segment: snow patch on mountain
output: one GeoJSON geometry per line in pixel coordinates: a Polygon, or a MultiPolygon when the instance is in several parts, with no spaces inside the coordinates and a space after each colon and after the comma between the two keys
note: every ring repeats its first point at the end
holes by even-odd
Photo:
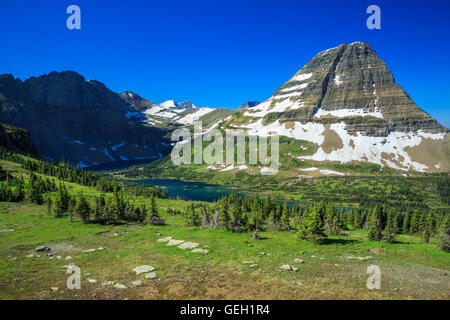
{"type": "Polygon", "coordinates": [[[192,113],[189,114],[181,118],[176,120],[177,122],[185,125],[189,125],[193,124],[194,121],[197,120],[204,115],[205,115],[213,111],[214,109],[206,107],[202,108],[198,108],[196,112],[192,113]]]}
{"type": "Polygon", "coordinates": [[[308,79],[312,77],[312,73],[307,73],[305,74],[300,74],[295,76],[290,80],[293,81],[303,81],[308,79]]]}
{"type": "Polygon", "coordinates": [[[310,83],[302,83],[302,84],[282,89],[281,91],[286,92],[293,91],[306,88],[309,84],[310,83]]]}
{"type": "Polygon", "coordinates": [[[364,117],[366,116],[370,116],[383,119],[383,114],[379,111],[375,111],[371,112],[367,110],[363,109],[349,109],[327,110],[323,110],[322,108],[318,110],[314,116],[314,118],[319,118],[325,116],[331,116],[340,118],[344,117],[353,116],[360,116],[364,117]]]}
{"type": "Polygon", "coordinates": [[[405,150],[405,148],[418,146],[422,142],[422,138],[437,140],[443,139],[445,134],[441,133],[437,134],[427,133],[420,131],[416,133],[391,132],[387,137],[375,137],[363,135],[358,132],[356,136],[351,135],[347,132],[345,123],[331,124],[330,129],[336,132],[342,141],[343,147],[337,150],[327,153],[320,147],[313,155],[307,156],[299,156],[298,159],[320,161],[334,161],[342,163],[348,163],[352,161],[364,161],[390,167],[395,169],[406,170],[412,169],[421,172],[425,172],[428,168],[426,165],[413,161],[405,150]]]}
{"type": "Polygon", "coordinates": [[[250,129],[248,131],[248,135],[266,136],[270,136],[276,134],[292,138],[299,140],[304,140],[321,145],[324,140],[323,134],[325,130],[324,124],[310,122],[303,124],[299,122],[294,122],[293,127],[287,129],[285,123],[280,124],[279,119],[268,125],[264,126],[262,122],[264,120],[260,119],[255,122],[248,125],[239,126],[242,128],[250,129]]]}

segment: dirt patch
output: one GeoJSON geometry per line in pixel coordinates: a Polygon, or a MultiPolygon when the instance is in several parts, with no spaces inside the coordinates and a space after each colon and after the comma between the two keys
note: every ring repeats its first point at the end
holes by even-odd
{"type": "Polygon", "coordinates": [[[448,133],[443,140],[422,139],[421,144],[417,146],[412,148],[406,146],[405,150],[410,156],[412,160],[427,165],[430,172],[446,171],[450,170],[450,138],[448,133]],[[434,167],[437,165],[439,167],[434,167]]]}
{"type": "Polygon", "coordinates": [[[333,130],[330,129],[330,125],[326,125],[324,135],[324,141],[322,145],[321,146],[325,153],[330,154],[333,150],[337,150],[342,148],[343,147],[343,143],[341,139],[337,133],[333,130]]]}
{"type": "Polygon", "coordinates": [[[295,127],[295,123],[291,121],[290,122],[286,122],[285,125],[286,129],[293,129],[295,127]]]}
{"type": "Polygon", "coordinates": [[[354,150],[355,146],[353,139],[350,139],[349,146],[353,148],[354,150]]]}

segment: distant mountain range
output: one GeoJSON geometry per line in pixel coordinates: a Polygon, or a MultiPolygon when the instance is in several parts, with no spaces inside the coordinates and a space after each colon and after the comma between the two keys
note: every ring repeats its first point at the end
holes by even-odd
{"type": "MultiPolygon", "coordinates": [[[[88,80],[74,71],[54,72],[22,81],[9,74],[0,75],[0,122],[26,129],[33,139],[38,153],[45,158],[56,161],[64,158],[72,163],[85,167],[116,161],[149,160],[161,158],[169,153],[171,149],[170,131],[183,126],[191,126],[196,119],[202,120],[205,128],[213,125],[219,128],[243,128],[255,135],[265,135],[275,132],[294,142],[302,142],[302,148],[289,153],[289,157],[299,162],[344,164],[371,163],[399,170],[425,172],[446,171],[450,170],[449,131],[417,106],[395,80],[385,63],[367,43],[356,42],[349,45],[345,44],[319,53],[284,84],[265,102],[246,102],[238,109],[199,108],[189,101],[179,102],[168,100],[159,104],[149,101],[132,91],[115,93],[98,81],[88,80]]],[[[320,174],[319,169],[313,167],[296,172],[304,176],[320,174]]],[[[248,166],[247,171],[257,170],[248,166]]],[[[211,171],[221,168],[210,167],[211,171]]]]}
{"type": "Polygon", "coordinates": [[[40,155],[45,158],[56,161],[64,158],[72,163],[84,167],[106,162],[135,159],[157,159],[171,151],[170,141],[167,137],[168,129],[146,125],[138,115],[139,111],[135,109],[118,94],[111,91],[102,83],[92,80],[87,81],[80,75],[71,71],[65,72],[54,72],[38,77],[33,77],[23,81],[16,79],[10,74],[0,75],[0,122],[20,127],[28,130],[40,155]]]}

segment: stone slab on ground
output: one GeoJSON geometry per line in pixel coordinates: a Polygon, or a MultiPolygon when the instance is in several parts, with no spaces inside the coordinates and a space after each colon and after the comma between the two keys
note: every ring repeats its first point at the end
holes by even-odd
{"type": "Polygon", "coordinates": [[[136,272],[137,275],[139,275],[143,273],[151,272],[151,271],[155,270],[155,268],[151,266],[147,265],[141,265],[143,266],[138,266],[132,269],[132,270],[136,272]]]}
{"type": "Polygon", "coordinates": [[[183,250],[186,249],[192,249],[196,248],[199,244],[200,243],[186,242],[178,246],[178,248],[183,249],[183,250]]]}
{"type": "Polygon", "coordinates": [[[208,251],[207,249],[195,248],[197,249],[194,249],[190,252],[195,253],[201,253],[205,254],[209,252],[208,251]]]}
{"type": "Polygon", "coordinates": [[[167,246],[177,246],[185,242],[184,240],[179,240],[171,239],[167,244],[167,246]]]}
{"type": "Polygon", "coordinates": [[[158,278],[158,275],[154,272],[150,272],[146,274],[145,277],[147,279],[154,279],[158,278]]]}

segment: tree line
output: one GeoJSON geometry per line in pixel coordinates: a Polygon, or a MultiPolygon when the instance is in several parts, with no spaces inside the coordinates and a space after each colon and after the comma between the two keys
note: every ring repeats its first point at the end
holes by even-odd
{"type": "Polygon", "coordinates": [[[449,252],[450,216],[447,214],[438,214],[433,210],[428,211],[417,209],[413,212],[399,213],[391,207],[377,205],[372,208],[338,208],[333,203],[313,202],[306,206],[298,206],[289,208],[286,203],[280,204],[269,196],[266,200],[260,200],[257,194],[254,198],[244,198],[233,193],[231,195],[223,197],[211,205],[199,204],[195,206],[192,202],[185,210],[184,214],[187,225],[226,229],[233,232],[253,232],[253,238],[259,238],[259,233],[266,229],[296,232],[300,238],[317,243],[326,243],[329,235],[337,235],[346,234],[346,230],[364,229],[368,231],[368,239],[375,241],[385,241],[391,243],[395,242],[399,234],[407,234],[419,236],[426,242],[430,242],[431,237],[437,237],[440,248],[449,252]]]}

